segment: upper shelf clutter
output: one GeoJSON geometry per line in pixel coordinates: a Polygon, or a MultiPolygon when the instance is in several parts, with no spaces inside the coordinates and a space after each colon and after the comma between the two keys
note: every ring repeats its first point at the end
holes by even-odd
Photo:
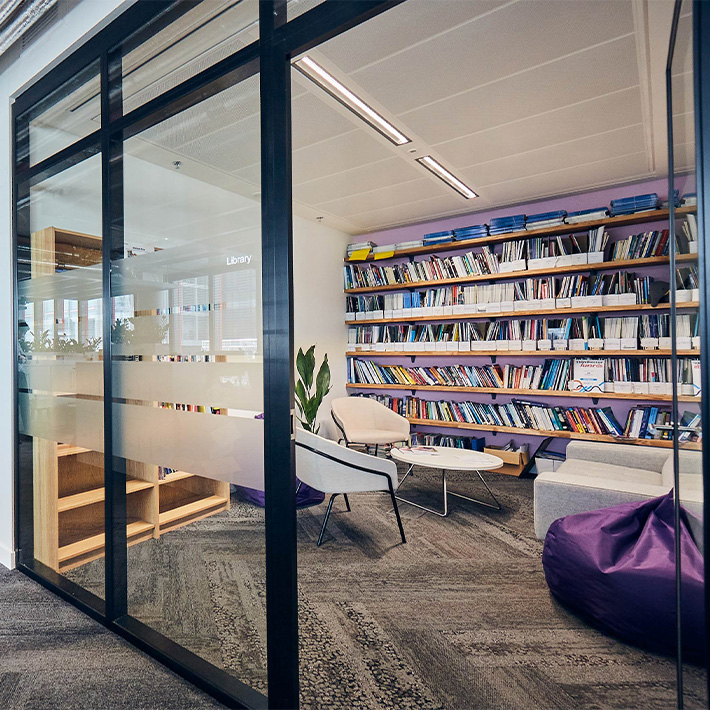
{"type": "MultiPolygon", "coordinates": [[[[568,213],[563,210],[527,216],[523,214],[491,219],[490,223],[427,234],[421,238],[391,245],[378,246],[372,241],[359,242],[348,245],[346,259],[347,263],[410,256],[440,251],[445,244],[447,250],[462,250],[474,246],[523,238],[533,235],[560,235],[605,226],[611,227],[664,220],[668,218],[669,210],[661,205],[656,192],[612,201],[609,208],[601,207],[568,213]]],[[[677,190],[673,200],[677,215],[695,212],[697,202],[696,193],[689,193],[680,198],[677,190]]]]}

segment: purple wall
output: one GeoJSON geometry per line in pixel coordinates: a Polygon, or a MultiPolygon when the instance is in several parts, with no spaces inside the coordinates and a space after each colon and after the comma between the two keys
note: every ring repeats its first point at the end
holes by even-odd
{"type": "MultiPolygon", "coordinates": [[[[469,213],[428,222],[405,226],[368,234],[366,238],[380,245],[417,239],[428,233],[486,223],[492,218],[518,214],[532,214],[563,209],[569,212],[609,205],[611,200],[641,194],[656,192],[661,200],[667,199],[668,183],[666,179],[642,183],[628,184],[583,194],[556,197],[542,201],[528,203],[515,206],[469,213]]],[[[680,190],[681,197],[685,192],[692,192],[695,188],[694,176],[681,176],[676,179],[676,189],[680,190]]]]}
{"type": "MultiPolygon", "coordinates": [[[[611,200],[634,195],[656,192],[662,201],[667,200],[668,180],[656,180],[639,184],[627,185],[581,194],[566,196],[510,207],[461,215],[429,222],[406,226],[369,234],[367,238],[380,245],[421,238],[424,234],[489,222],[491,218],[516,214],[529,214],[562,209],[572,211],[609,205],[611,200]]],[[[500,434],[494,435],[484,432],[421,426],[417,427],[416,431],[465,436],[485,436],[487,445],[501,445],[513,438],[517,444],[528,443],[532,455],[543,437],[514,434],[500,434]]],[[[623,427],[629,410],[634,404],[633,400],[605,400],[601,397],[595,406],[591,399],[579,398],[550,397],[547,401],[554,406],[573,407],[610,406],[623,427]]],[[[495,401],[488,395],[420,391],[415,394],[424,400],[476,401],[508,403],[514,396],[498,394],[495,401]]],[[[666,229],[669,224],[659,222],[608,229],[612,242],[643,231],[666,229]]],[[[453,359],[437,357],[437,352],[424,356],[417,356],[415,365],[454,364],[453,359]]],[[[350,394],[361,393],[373,393],[404,397],[412,394],[409,390],[350,390],[350,394]]],[[[676,178],[676,187],[682,194],[694,191],[694,176],[676,178]]],[[[401,357],[371,358],[382,364],[412,365],[410,356],[401,357]]],[[[654,269],[644,269],[642,273],[658,279],[669,280],[668,268],[659,267],[654,269]]],[[[564,451],[568,440],[554,438],[549,450],[564,451]]],[[[521,364],[521,358],[507,358],[502,354],[496,359],[499,364],[521,364]]],[[[463,362],[484,362],[488,359],[474,355],[460,354],[463,362]]],[[[544,400],[544,396],[531,395],[531,399],[538,401],[544,400]]],[[[536,356],[534,361],[542,363],[543,359],[536,356]]],[[[521,395],[514,395],[519,399],[527,399],[521,395]]],[[[416,260],[430,258],[423,255],[416,260]]],[[[444,247],[440,254],[447,254],[444,247]]]]}

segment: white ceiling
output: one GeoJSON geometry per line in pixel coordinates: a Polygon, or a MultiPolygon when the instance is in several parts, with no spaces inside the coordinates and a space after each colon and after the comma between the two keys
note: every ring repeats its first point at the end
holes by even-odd
{"type": "MultiPolygon", "coordinates": [[[[414,140],[397,148],[296,70],[292,71],[295,210],[299,213],[355,234],[447,215],[471,212],[626,182],[667,175],[665,69],[673,0],[409,0],[309,52],[316,60],[414,140]],[[413,160],[426,153],[434,156],[480,195],[476,200],[465,200],[413,160]]],[[[132,140],[144,142],[144,150],[130,152],[169,168],[173,160],[180,160],[186,173],[256,200],[260,191],[258,85],[253,80],[224,92],[132,140]]],[[[678,99],[674,105],[678,128],[675,148],[681,170],[693,167],[692,90],[689,56],[682,56],[674,73],[678,99]]],[[[132,76],[132,90],[143,95],[124,99],[132,105],[162,89],[162,81],[153,67],[142,82],[139,71],[132,76]]],[[[241,44],[254,39],[249,3],[233,26],[241,44]]],[[[163,78],[167,87],[195,69],[192,61],[174,68],[177,55],[172,48],[171,71],[163,78]]],[[[200,30],[200,67],[212,61],[206,29],[200,30]]],[[[215,57],[232,44],[224,21],[220,21],[215,57]]],[[[235,0],[205,0],[213,17],[217,8],[230,6],[235,0]]],[[[686,47],[691,18],[683,17],[679,46],[686,47]]],[[[192,50],[189,37],[182,43],[183,59],[192,50]]]]}

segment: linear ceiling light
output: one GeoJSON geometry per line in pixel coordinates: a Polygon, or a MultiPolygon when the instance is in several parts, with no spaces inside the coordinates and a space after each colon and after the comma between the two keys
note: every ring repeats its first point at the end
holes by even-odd
{"type": "Polygon", "coordinates": [[[468,199],[472,199],[478,197],[478,195],[450,172],[441,165],[440,163],[430,156],[424,156],[416,159],[417,162],[421,164],[464,197],[468,199]]]}
{"type": "Polygon", "coordinates": [[[376,111],[308,56],[305,56],[293,63],[303,74],[313,81],[391,141],[397,145],[404,145],[412,141],[376,111]]]}

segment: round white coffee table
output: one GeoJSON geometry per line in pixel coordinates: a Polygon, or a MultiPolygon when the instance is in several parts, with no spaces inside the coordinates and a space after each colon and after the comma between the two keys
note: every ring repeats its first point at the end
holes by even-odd
{"type": "Polygon", "coordinates": [[[479,504],[499,510],[503,509],[500,504],[482,476],[481,471],[492,470],[502,467],[504,463],[499,457],[480,452],[450,447],[426,447],[413,447],[393,448],[390,453],[393,459],[409,464],[409,469],[398,485],[397,492],[399,491],[415,465],[430,468],[442,470],[443,492],[443,512],[438,511],[419,504],[396,495],[398,500],[409,504],[442,517],[446,517],[448,513],[448,494],[479,504]],[[477,474],[494,502],[490,503],[447,490],[446,470],[454,470],[471,471],[477,474]]]}

